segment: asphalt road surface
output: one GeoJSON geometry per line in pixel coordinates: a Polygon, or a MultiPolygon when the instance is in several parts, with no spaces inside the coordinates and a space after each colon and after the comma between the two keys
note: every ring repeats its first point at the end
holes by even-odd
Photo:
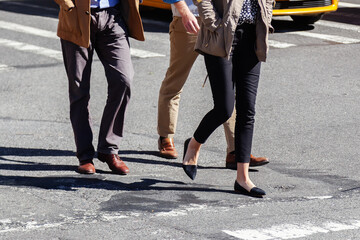
{"type": "MultiPolygon", "coordinates": [[[[222,127],[216,130],[201,150],[198,175],[195,181],[191,181],[184,173],[181,167],[184,140],[191,136],[203,116],[212,106],[209,83],[202,87],[206,74],[203,58],[198,57],[182,95],[178,125],[175,141],[180,157],[176,160],[162,159],[157,154],[157,101],[158,91],[169,61],[168,25],[171,20],[171,12],[142,8],[146,35],[146,42],[131,41],[133,62],[136,72],[133,85],[131,102],[128,108],[124,136],[119,154],[132,171],[127,177],[112,174],[105,164],[95,160],[97,174],[90,176],[76,174],[77,161],[74,155],[74,141],[69,119],[67,84],[59,42],[56,33],[58,8],[52,1],[0,1],[0,239],[243,239],[247,240],[264,239],[360,239],[360,124],[360,3],[356,0],[341,1],[338,12],[326,14],[322,20],[311,26],[296,26],[289,17],[274,17],[273,24],[277,31],[270,36],[270,51],[267,63],[263,63],[258,98],[253,155],[270,157],[270,164],[262,167],[252,168],[250,174],[253,181],[267,192],[266,197],[259,199],[232,193],[236,172],[225,168],[226,145],[222,127]]],[[[94,125],[95,147],[100,119],[106,98],[106,82],[101,64],[96,56],[93,65],[90,108],[94,125]]]]}

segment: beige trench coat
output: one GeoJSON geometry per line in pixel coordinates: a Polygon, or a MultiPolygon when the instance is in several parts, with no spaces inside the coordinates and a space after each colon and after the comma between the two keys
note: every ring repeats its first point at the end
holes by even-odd
{"type": "MultiPolygon", "coordinates": [[[[201,53],[205,53],[222,57],[229,57],[232,46],[235,31],[240,15],[243,3],[244,0],[193,0],[195,5],[197,5],[202,22],[201,27],[195,47],[195,50],[201,53]]],[[[271,25],[273,0],[258,0],[260,8],[256,23],[256,39],[255,50],[259,61],[266,61],[268,49],[268,33],[275,31],[271,25]]]]}

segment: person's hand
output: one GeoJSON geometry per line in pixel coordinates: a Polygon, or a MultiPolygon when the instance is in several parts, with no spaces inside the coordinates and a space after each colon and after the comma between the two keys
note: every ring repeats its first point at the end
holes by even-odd
{"type": "Polygon", "coordinates": [[[196,18],[190,11],[189,13],[183,16],[182,18],[182,22],[187,32],[194,34],[197,34],[200,28],[200,27],[196,18]]]}
{"type": "Polygon", "coordinates": [[[200,28],[197,19],[194,15],[189,9],[189,8],[185,2],[186,1],[181,0],[175,3],[174,4],[174,5],[179,12],[182,17],[182,22],[187,32],[194,34],[197,34],[200,28]]]}

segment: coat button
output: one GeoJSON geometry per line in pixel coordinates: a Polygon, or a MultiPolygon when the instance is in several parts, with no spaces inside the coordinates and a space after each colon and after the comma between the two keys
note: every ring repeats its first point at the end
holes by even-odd
{"type": "Polygon", "coordinates": [[[208,47],[208,43],[207,44],[206,42],[205,47],[208,47]]]}

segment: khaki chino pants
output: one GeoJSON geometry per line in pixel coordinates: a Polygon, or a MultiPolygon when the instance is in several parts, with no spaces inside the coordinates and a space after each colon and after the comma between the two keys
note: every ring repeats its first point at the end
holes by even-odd
{"type": "MultiPolygon", "coordinates": [[[[163,137],[173,138],[175,134],[176,130],[178,116],[180,97],[184,85],[189,75],[191,69],[198,55],[199,54],[193,50],[198,36],[187,32],[183,25],[181,17],[174,17],[169,27],[170,43],[170,62],[164,79],[162,82],[159,93],[158,104],[158,134],[163,137]]],[[[229,120],[223,124],[227,143],[227,153],[235,150],[234,144],[235,112],[234,112],[229,120]]],[[[200,18],[196,19],[200,22],[200,18]]]]}

